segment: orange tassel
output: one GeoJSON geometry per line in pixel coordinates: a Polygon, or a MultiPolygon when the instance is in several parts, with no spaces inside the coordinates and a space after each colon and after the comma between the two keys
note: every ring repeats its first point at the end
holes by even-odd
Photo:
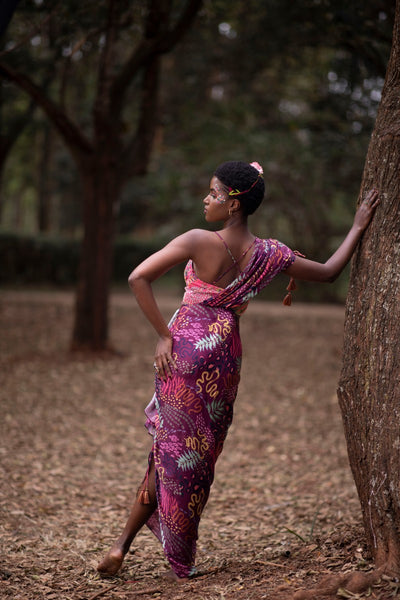
{"type": "Polygon", "coordinates": [[[286,306],[291,306],[292,300],[291,292],[297,289],[297,286],[295,281],[293,277],[291,277],[289,283],[287,287],[288,293],[283,300],[283,304],[286,306]]]}
{"type": "Polygon", "coordinates": [[[146,505],[150,504],[150,501],[148,487],[149,467],[148,468],[145,477],[142,483],[142,487],[138,493],[137,497],[138,503],[146,505]]]}
{"type": "MultiPolygon", "coordinates": [[[[292,301],[291,292],[297,289],[297,286],[295,281],[293,277],[291,277],[288,285],[286,289],[287,289],[288,293],[284,298],[282,303],[286,306],[291,306],[292,301]]],[[[296,250],[296,251],[293,253],[304,258],[305,256],[296,250]]]]}
{"type": "Polygon", "coordinates": [[[143,489],[145,490],[141,490],[138,496],[138,502],[141,504],[147,505],[150,504],[149,494],[148,489],[143,489]]]}
{"type": "Polygon", "coordinates": [[[292,302],[291,293],[289,292],[285,297],[283,300],[283,304],[286,306],[290,306],[292,302]]]}

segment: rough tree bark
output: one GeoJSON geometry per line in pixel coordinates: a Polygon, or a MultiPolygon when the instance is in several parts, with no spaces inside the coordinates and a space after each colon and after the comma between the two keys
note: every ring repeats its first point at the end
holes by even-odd
{"type": "Polygon", "coordinates": [[[358,572],[334,574],[323,579],[318,586],[310,590],[299,590],[293,596],[293,600],[337,599],[339,587],[349,592],[348,597],[361,597],[357,594],[373,585],[384,572],[398,580],[400,573],[400,277],[400,13],[400,0],[397,0],[393,40],[381,101],[366,160],[361,189],[360,202],[367,190],[376,187],[380,191],[381,203],[353,258],[346,309],[343,360],[338,392],[350,464],[360,500],[367,541],[377,568],[367,573],[358,572]]]}
{"type": "Polygon", "coordinates": [[[371,187],[379,188],[381,201],[374,218],[353,260],[346,309],[343,364],[338,390],[339,401],[342,414],[350,464],[359,496],[367,539],[377,567],[385,567],[390,573],[400,574],[400,332],[400,72],[400,4],[397,0],[392,48],[380,105],[366,160],[360,197],[371,187]]]}

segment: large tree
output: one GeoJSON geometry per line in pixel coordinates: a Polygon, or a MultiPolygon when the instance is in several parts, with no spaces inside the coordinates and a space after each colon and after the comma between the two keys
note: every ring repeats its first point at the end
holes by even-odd
{"type": "Polygon", "coordinates": [[[353,261],[346,313],[343,365],[338,392],[343,419],[350,463],[360,499],[367,539],[377,566],[385,566],[391,571],[400,574],[400,338],[400,170],[400,0],[397,4],[392,48],[380,105],[366,160],[360,199],[367,190],[374,186],[379,189],[381,200],[374,219],[353,261]]]}
{"type": "Polygon", "coordinates": [[[372,585],[383,572],[398,581],[400,574],[400,300],[400,21],[400,0],[397,0],[392,47],[380,104],[366,159],[359,199],[360,203],[369,189],[377,187],[381,200],[373,220],[353,258],[346,307],[343,359],[338,391],[350,464],[360,501],[367,542],[377,569],[369,573],[349,573],[326,578],[314,590],[300,590],[294,594],[294,600],[313,600],[317,598],[337,598],[338,588],[344,588],[353,595],[372,585]]]}
{"type": "MultiPolygon", "coordinates": [[[[83,63],[86,56],[90,56],[95,74],[85,71],[87,78],[93,77],[93,95],[85,124],[78,114],[72,115],[64,93],[60,99],[45,92],[28,73],[14,67],[6,60],[0,61],[0,74],[20,87],[41,107],[66,144],[74,159],[82,182],[84,231],[76,301],[75,320],[72,344],[74,348],[106,349],[108,344],[108,305],[116,215],[121,192],[126,182],[132,177],[146,172],[156,130],[161,56],[173,48],[191,25],[203,0],[187,0],[179,12],[172,0],[149,0],[145,3],[122,0],[109,0],[105,3],[82,3],[71,0],[62,4],[49,3],[52,16],[54,26],[59,28],[60,51],[59,60],[65,60],[65,75],[59,83],[62,87],[72,63],[83,63]],[[133,98],[130,93],[134,84],[136,94],[133,98]]],[[[88,97],[82,94],[82,104],[88,103],[88,97]]]]}

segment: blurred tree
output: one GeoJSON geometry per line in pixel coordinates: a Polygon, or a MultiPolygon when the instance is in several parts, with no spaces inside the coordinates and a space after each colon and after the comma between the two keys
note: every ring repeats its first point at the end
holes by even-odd
{"type": "MultiPolygon", "coordinates": [[[[60,4],[53,2],[42,7],[43,12],[54,10],[53,26],[58,30],[55,37],[59,51],[57,63],[63,65],[63,69],[58,69],[59,83],[63,91],[60,102],[46,92],[26,73],[12,66],[6,57],[0,62],[0,73],[29,94],[44,111],[67,145],[77,166],[82,183],[84,206],[84,236],[81,257],[72,346],[76,348],[105,349],[108,343],[108,302],[115,223],[120,195],[125,182],[133,176],[146,173],[157,124],[157,104],[159,89],[160,56],[169,52],[180,40],[192,23],[201,5],[201,0],[188,0],[179,11],[172,0],[149,0],[145,6],[140,1],[110,0],[102,5],[92,1],[83,4],[74,0],[60,4]],[[91,90],[81,96],[83,101],[88,104],[79,123],[70,116],[66,86],[70,71],[83,62],[86,57],[93,71],[84,70],[83,76],[90,80],[91,90]],[[134,105],[128,105],[128,90],[135,85],[134,105]],[[135,123],[133,127],[128,124],[128,118],[135,123]],[[127,57],[125,48],[128,44],[130,49],[127,57]]],[[[87,90],[86,81],[82,81],[83,89],[87,90]]]]}
{"type": "Polygon", "coordinates": [[[37,216],[38,220],[38,231],[43,232],[49,232],[51,228],[51,200],[53,196],[52,192],[51,169],[53,155],[54,137],[53,130],[48,121],[43,124],[41,139],[41,149],[38,168],[38,212],[37,216]]]}
{"type": "MultiPolygon", "coordinates": [[[[343,0],[256,1],[228,0],[206,0],[193,29],[163,60],[158,73],[158,110],[148,104],[147,119],[152,128],[153,150],[148,168],[140,169],[146,146],[129,144],[136,134],[139,139],[143,79],[140,67],[124,92],[122,109],[109,117],[112,128],[118,122],[120,205],[115,204],[119,233],[166,238],[192,226],[203,226],[201,199],[208,185],[208,178],[217,163],[228,158],[258,159],[266,168],[267,198],[253,225],[260,236],[276,235],[313,258],[324,259],[348,225],[362,172],[362,166],[383,83],[384,64],[389,51],[394,5],[388,0],[345,4],[343,0]],[[144,152],[137,161],[132,159],[135,147],[144,152]],[[122,162],[128,164],[128,176],[123,173],[122,162]]],[[[24,72],[35,72],[35,83],[45,64],[51,63],[56,73],[47,94],[65,113],[97,152],[93,107],[96,102],[99,54],[104,53],[106,8],[93,2],[40,3],[26,0],[22,2],[10,28],[3,60],[17,72],[24,63],[24,72]]],[[[37,171],[45,150],[43,121],[37,116],[13,154],[7,180],[7,205],[12,207],[26,198],[25,206],[33,207],[38,190],[50,191],[58,213],[52,223],[70,234],[80,234],[80,202],[83,178],[77,179],[73,162],[58,140],[54,140],[51,163],[42,159],[42,176],[37,171]],[[30,141],[35,149],[33,160],[26,158],[30,141]]],[[[146,20],[145,6],[140,2],[118,3],[118,36],[113,46],[115,67],[110,77],[120,76],[134,47],[139,49],[146,20]]],[[[17,106],[9,94],[17,91],[4,79],[8,102],[3,103],[10,117],[17,106]]],[[[319,299],[332,299],[333,287],[321,289],[319,299]]],[[[304,285],[300,293],[310,293],[304,285]]],[[[171,22],[179,18],[174,11],[171,22]]]]}
{"type": "Polygon", "coordinates": [[[33,101],[26,103],[24,101],[20,111],[16,110],[17,102],[14,103],[12,113],[9,109],[10,105],[5,98],[6,94],[3,85],[0,89],[0,223],[2,223],[4,206],[2,190],[2,181],[4,169],[7,159],[11,152],[14,145],[20,136],[22,132],[31,119],[36,106],[33,101]]]}
{"type": "MultiPolygon", "coordinates": [[[[39,127],[44,133],[43,148],[44,159],[40,162],[38,181],[39,197],[37,221],[39,231],[46,231],[49,227],[50,196],[47,192],[48,185],[45,181],[47,177],[48,165],[46,158],[46,148],[51,138],[51,130],[48,126],[43,131],[43,122],[35,120],[35,110],[37,105],[34,99],[24,94],[4,77],[1,81],[0,96],[0,223],[3,223],[3,189],[1,184],[7,159],[18,140],[28,127],[28,135],[31,145],[35,146],[34,138],[39,127]]],[[[48,93],[51,86],[56,76],[56,67],[59,48],[54,37],[52,12],[46,14],[40,24],[34,24],[38,9],[29,3],[22,12],[24,19],[17,18],[15,25],[18,31],[18,41],[3,36],[0,54],[0,60],[6,60],[10,67],[17,68],[22,62],[27,72],[34,71],[38,81],[38,86],[42,89],[44,94],[48,93]],[[31,40],[30,47],[26,45],[31,40]]],[[[20,168],[25,170],[30,167],[24,161],[20,168]]],[[[31,164],[36,165],[35,160],[30,160],[31,164]]]]}
{"type": "Polygon", "coordinates": [[[17,6],[19,0],[8,0],[0,3],[0,35],[2,35],[6,29],[8,25],[17,6]]]}
{"type": "Polygon", "coordinates": [[[264,2],[220,1],[207,5],[199,25],[183,43],[185,50],[168,57],[163,76],[175,82],[173,87],[163,86],[163,135],[167,155],[157,154],[156,170],[166,169],[178,182],[175,188],[181,209],[187,205],[185,222],[193,211],[186,198],[205,189],[207,182],[198,178],[198,164],[202,162],[204,174],[215,166],[215,162],[229,158],[256,158],[264,164],[269,197],[256,223],[269,222],[270,232],[286,235],[295,246],[307,245],[307,254],[323,259],[342,231],[352,210],[347,204],[356,196],[366,149],[376,113],[391,39],[394,4],[390,1],[349,4],[340,1],[264,2]],[[181,188],[188,185],[185,197],[181,188]],[[184,95],[186,100],[184,104],[178,100],[184,95]]]}

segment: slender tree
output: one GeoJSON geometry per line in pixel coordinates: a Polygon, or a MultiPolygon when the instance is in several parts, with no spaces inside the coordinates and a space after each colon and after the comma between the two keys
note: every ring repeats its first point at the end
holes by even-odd
{"type": "Polygon", "coordinates": [[[2,223],[3,211],[2,181],[3,177],[4,167],[9,156],[20,135],[32,117],[36,106],[33,101],[30,102],[23,114],[19,114],[10,119],[5,122],[6,120],[3,114],[4,110],[4,104],[2,91],[0,88],[0,224],[2,223]]]}
{"type": "Polygon", "coordinates": [[[0,62],[0,73],[28,93],[43,110],[63,139],[75,161],[82,185],[84,232],[80,264],[72,344],[73,349],[105,350],[108,346],[108,305],[112,265],[114,230],[120,195],[124,185],[132,176],[146,173],[157,124],[157,107],[161,56],[171,51],[191,25],[203,0],[187,0],[178,15],[172,0],[148,0],[143,23],[131,23],[145,10],[142,3],[127,3],[123,0],[108,0],[106,7],[94,5],[75,7],[84,11],[83,17],[88,19],[87,13],[96,10],[100,25],[85,32],[71,50],[69,55],[83,51],[85,46],[93,46],[93,39],[97,40],[96,52],[97,68],[94,96],[92,104],[90,132],[74,120],[62,101],[58,102],[43,91],[29,75],[12,67],[5,61],[0,62]],[[128,135],[124,121],[127,102],[130,98],[128,92],[135,81],[138,90],[135,129],[128,135]],[[141,24],[143,33],[121,65],[121,46],[129,42],[129,32],[136,31],[141,24]]]}
{"type": "MultiPolygon", "coordinates": [[[[52,12],[40,23],[40,27],[32,25],[30,17],[36,12],[32,6],[25,8],[23,24],[19,28],[19,44],[3,35],[0,48],[0,60],[9,60],[8,64],[13,68],[17,64],[24,64],[26,71],[36,73],[37,84],[46,95],[57,76],[56,62],[57,48],[52,37],[52,12]],[[42,44],[45,48],[45,52],[40,58],[27,46],[27,42],[35,36],[40,34],[42,44]]],[[[6,164],[16,144],[21,136],[34,121],[37,105],[34,99],[29,96],[6,80],[0,80],[0,225],[3,221],[3,196],[2,183],[6,164]]],[[[39,183],[39,214],[38,221],[40,231],[47,230],[46,226],[42,227],[44,214],[43,207],[44,194],[39,183]]],[[[9,10],[16,7],[17,2],[9,2],[9,10]]],[[[1,21],[1,10],[6,10],[0,8],[0,23],[1,21]]],[[[45,169],[43,160],[42,173],[45,169]]],[[[47,127],[46,132],[52,128],[47,127]]]]}
{"type": "Polygon", "coordinates": [[[17,7],[19,0],[8,0],[5,2],[0,2],[0,35],[2,35],[6,29],[12,17],[14,12],[17,7]]]}
{"type": "Polygon", "coordinates": [[[400,462],[400,178],[400,2],[397,0],[392,48],[380,105],[366,160],[360,197],[360,202],[365,191],[372,187],[378,188],[381,198],[375,217],[352,263],[350,286],[346,306],[346,313],[343,364],[338,391],[350,463],[360,500],[367,539],[377,566],[400,575],[400,488],[399,484],[400,462]]]}

